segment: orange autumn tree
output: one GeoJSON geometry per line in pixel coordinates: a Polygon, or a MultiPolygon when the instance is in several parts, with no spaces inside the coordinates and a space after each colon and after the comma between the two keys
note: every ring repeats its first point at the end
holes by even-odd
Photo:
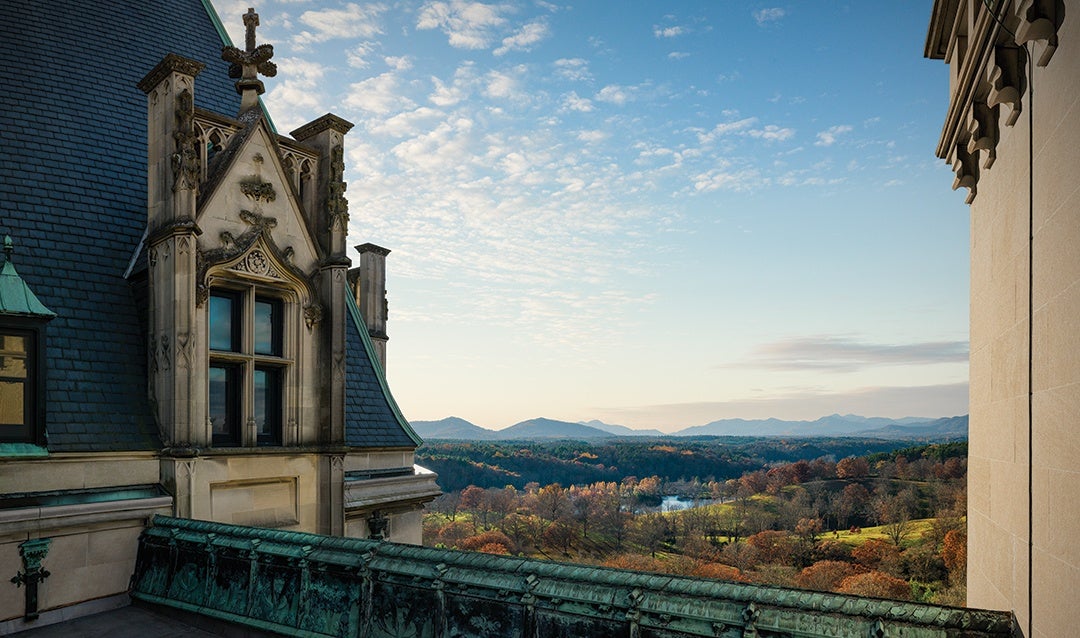
{"type": "Polygon", "coordinates": [[[865,568],[848,562],[829,560],[823,560],[803,569],[795,578],[795,584],[801,588],[823,591],[835,591],[845,579],[864,572],[865,568]]]}
{"type": "Polygon", "coordinates": [[[841,582],[837,590],[838,592],[860,596],[905,600],[911,600],[911,587],[908,582],[879,571],[872,571],[847,577],[841,582]]]}

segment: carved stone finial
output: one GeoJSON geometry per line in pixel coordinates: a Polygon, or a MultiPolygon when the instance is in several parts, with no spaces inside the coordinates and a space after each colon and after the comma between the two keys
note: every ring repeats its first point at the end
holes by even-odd
{"type": "Polygon", "coordinates": [[[242,18],[246,27],[245,50],[229,46],[222,48],[222,59],[230,63],[229,76],[237,79],[236,90],[242,97],[240,112],[242,112],[258,105],[258,96],[265,92],[264,83],[256,77],[260,74],[269,77],[275,77],[277,70],[276,65],[269,61],[273,55],[273,46],[269,44],[256,46],[255,28],[259,25],[259,17],[252,7],[242,18]]]}
{"type": "Polygon", "coordinates": [[[344,195],[346,184],[344,180],[344,159],[343,148],[340,144],[334,146],[331,150],[330,175],[328,190],[327,208],[330,229],[334,231],[347,232],[349,216],[348,209],[348,202],[344,195]]]}
{"type": "Polygon", "coordinates": [[[5,235],[3,243],[3,251],[5,254],[5,260],[10,261],[14,250],[13,246],[13,242],[10,235],[5,235]]]}
{"type": "Polygon", "coordinates": [[[172,157],[173,183],[173,192],[184,190],[197,190],[201,172],[198,148],[198,137],[195,132],[194,125],[194,103],[192,93],[185,88],[176,96],[176,129],[173,135],[176,145],[176,150],[172,157]]]}

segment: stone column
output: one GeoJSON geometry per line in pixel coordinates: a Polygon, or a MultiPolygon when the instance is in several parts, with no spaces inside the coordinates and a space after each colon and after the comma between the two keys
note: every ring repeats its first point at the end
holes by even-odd
{"type": "Polygon", "coordinates": [[[322,443],[344,444],[345,362],[346,281],[348,268],[352,264],[345,253],[345,240],[348,229],[348,206],[345,197],[343,137],[354,125],[336,116],[328,114],[292,132],[295,139],[319,151],[316,193],[314,210],[307,211],[309,227],[325,255],[319,271],[320,293],[325,309],[324,320],[320,323],[322,360],[330,364],[323,367],[323,396],[320,413],[322,443]]]}
{"type": "Polygon", "coordinates": [[[148,95],[148,226],[147,249],[149,276],[149,367],[151,396],[164,444],[171,447],[205,446],[210,440],[206,424],[205,365],[200,365],[196,338],[196,238],[201,232],[195,221],[198,187],[202,178],[197,136],[194,129],[194,78],[204,68],[201,63],[169,53],[137,86],[148,95]]]}

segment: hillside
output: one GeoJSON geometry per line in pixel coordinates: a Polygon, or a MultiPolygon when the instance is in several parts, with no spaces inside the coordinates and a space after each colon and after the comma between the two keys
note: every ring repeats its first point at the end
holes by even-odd
{"type": "Polygon", "coordinates": [[[464,419],[452,416],[436,421],[413,421],[409,423],[421,438],[475,440],[491,440],[496,438],[495,432],[476,425],[464,419]]]}
{"type": "Polygon", "coordinates": [[[895,419],[834,414],[811,421],[788,421],[774,418],[754,420],[738,419],[726,419],[688,428],[675,432],[675,436],[862,436],[897,438],[933,436],[936,428],[951,428],[948,433],[954,436],[960,422],[949,425],[941,423],[950,419],[962,419],[966,437],[967,416],[941,419],[910,417],[895,419]]]}
{"type": "Polygon", "coordinates": [[[561,438],[585,439],[608,438],[613,434],[600,429],[579,423],[574,423],[544,418],[536,418],[518,423],[505,429],[494,433],[499,440],[561,438]]]}

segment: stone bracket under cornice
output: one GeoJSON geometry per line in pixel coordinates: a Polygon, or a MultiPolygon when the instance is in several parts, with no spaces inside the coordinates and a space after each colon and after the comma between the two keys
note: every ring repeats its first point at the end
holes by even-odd
{"type": "Polygon", "coordinates": [[[1064,17],[1059,0],[1020,0],[993,5],[979,2],[967,3],[957,0],[936,0],[925,51],[926,57],[944,60],[954,68],[949,108],[937,149],[937,155],[951,165],[955,174],[953,189],[966,188],[970,190],[965,201],[970,204],[976,198],[979,169],[989,170],[996,162],[1001,119],[1007,127],[1015,125],[1023,108],[1023,98],[1029,83],[1026,70],[1029,53],[1040,67],[1048,64],[1058,46],[1058,30],[1064,17]]]}

